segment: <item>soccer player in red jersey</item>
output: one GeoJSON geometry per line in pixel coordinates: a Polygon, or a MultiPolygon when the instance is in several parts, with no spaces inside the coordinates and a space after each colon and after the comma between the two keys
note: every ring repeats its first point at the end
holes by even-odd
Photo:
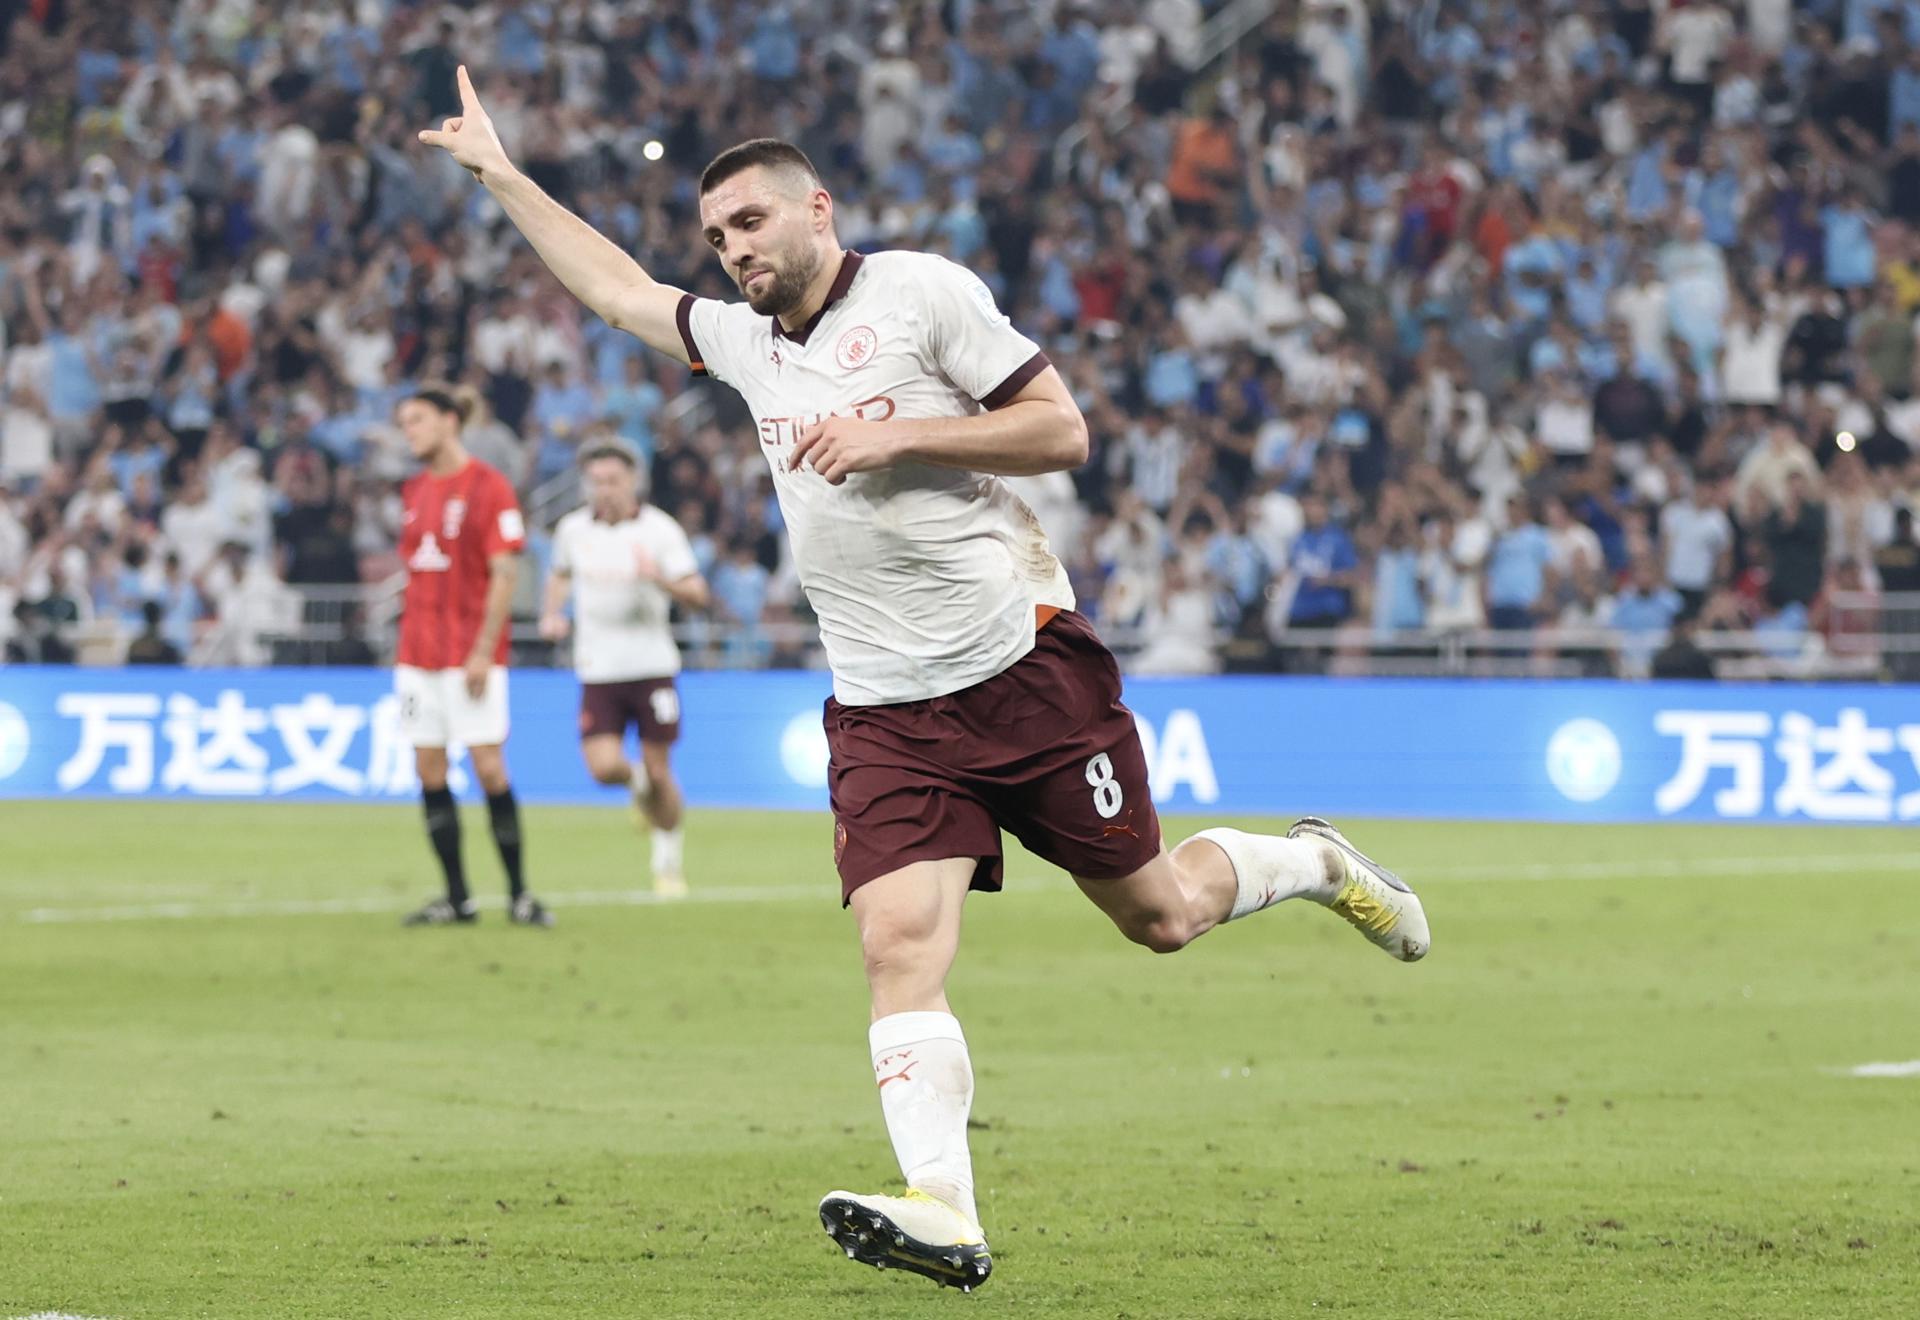
{"type": "Polygon", "coordinates": [[[506,626],[526,529],[511,484],[500,472],[468,454],[459,433],[471,403],[444,390],[428,388],[411,395],[397,408],[397,420],[414,456],[426,469],[406,483],[400,550],[408,570],[395,679],[404,730],[415,748],[429,838],[443,868],[447,893],[406,917],[406,925],[469,923],[478,917],[464,877],[458,809],[448,783],[449,745],[465,745],[486,795],[492,831],[511,893],[509,915],[515,924],[550,926],[553,918],[525,888],[519,815],[502,753],[509,729],[506,626]]]}

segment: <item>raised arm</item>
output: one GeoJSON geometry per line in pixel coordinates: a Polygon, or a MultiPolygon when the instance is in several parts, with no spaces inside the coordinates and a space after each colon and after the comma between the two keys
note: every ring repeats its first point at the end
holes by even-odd
{"type": "Polygon", "coordinates": [[[445,120],[440,130],[422,130],[418,136],[422,143],[443,148],[482,182],[545,263],[575,297],[615,328],[631,333],[651,347],[684,363],[689,360],[675,320],[682,291],[655,281],[629,255],[554,200],[513,166],[476,94],[464,64],[456,72],[462,107],[460,116],[445,120]]]}

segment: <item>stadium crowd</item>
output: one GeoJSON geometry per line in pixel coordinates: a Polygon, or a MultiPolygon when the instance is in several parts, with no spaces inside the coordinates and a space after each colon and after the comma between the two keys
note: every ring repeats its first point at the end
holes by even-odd
{"type": "Polygon", "coordinates": [[[486,401],[471,447],[532,493],[563,488],[579,448],[618,437],[650,465],[653,499],[687,525],[712,584],[728,662],[794,658],[759,630],[805,617],[764,464],[737,401],[588,317],[543,270],[482,189],[413,133],[455,111],[454,66],[466,61],[521,167],[665,280],[713,296],[738,296],[698,241],[693,183],[708,156],[745,136],[791,137],[822,169],[847,246],[930,248],[974,268],[1063,371],[1089,418],[1094,457],[1078,472],[1022,481],[1091,613],[1144,672],[1282,665],[1316,629],[1330,649],[1416,634],[1522,630],[1607,672],[1708,673],[1696,633],[1752,633],[1769,654],[1842,653],[1879,625],[1872,594],[1919,591],[1920,3],[1915,0],[1313,0],[1282,4],[1217,60],[1200,0],[673,0],[184,0],[0,1],[0,630],[12,660],[118,657],[264,663],[267,637],[300,623],[304,590],[390,577],[406,455],[391,422],[395,401],[421,380],[462,381],[486,401]]]}

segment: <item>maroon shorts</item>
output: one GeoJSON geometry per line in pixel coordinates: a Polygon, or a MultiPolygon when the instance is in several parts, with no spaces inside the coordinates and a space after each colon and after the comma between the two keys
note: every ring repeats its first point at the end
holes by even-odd
{"type": "Polygon", "coordinates": [[[608,734],[623,738],[629,725],[637,725],[643,742],[673,744],[680,734],[680,703],[673,678],[660,678],[603,683],[583,683],[580,710],[580,736],[584,738],[608,734]]]}
{"type": "Polygon", "coordinates": [[[860,885],[916,861],[966,857],[978,859],[972,888],[998,891],[1002,882],[1001,829],[1010,832],[1033,853],[1079,877],[1110,880],[1131,874],[1157,855],[1162,840],[1148,788],[1145,759],[1132,714],[1122,703],[1119,667],[1087,622],[1076,613],[1062,613],[1040,628],[1031,653],[990,680],[945,696],[909,703],[846,707],[829,698],[825,712],[836,855],[845,902],[860,885]]]}

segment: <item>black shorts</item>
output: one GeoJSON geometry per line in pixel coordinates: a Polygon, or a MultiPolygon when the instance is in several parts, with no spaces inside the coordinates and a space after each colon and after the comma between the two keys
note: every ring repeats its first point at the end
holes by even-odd
{"type": "Polygon", "coordinates": [[[673,744],[679,737],[681,710],[674,678],[660,678],[603,683],[583,683],[580,710],[580,737],[585,738],[608,734],[623,738],[629,725],[637,725],[643,743],[673,744]]]}
{"type": "Polygon", "coordinates": [[[1132,714],[1122,702],[1119,667],[1087,622],[1076,613],[1062,613],[1038,630],[1033,651],[997,676],[955,693],[916,702],[847,707],[829,698],[825,710],[836,861],[846,901],[860,885],[916,861],[972,856],[977,862],[972,888],[990,890],[1002,887],[1002,829],[1039,856],[1078,877],[1115,880],[1139,869],[1159,853],[1162,833],[1149,792],[1144,754],[1132,714]]]}

